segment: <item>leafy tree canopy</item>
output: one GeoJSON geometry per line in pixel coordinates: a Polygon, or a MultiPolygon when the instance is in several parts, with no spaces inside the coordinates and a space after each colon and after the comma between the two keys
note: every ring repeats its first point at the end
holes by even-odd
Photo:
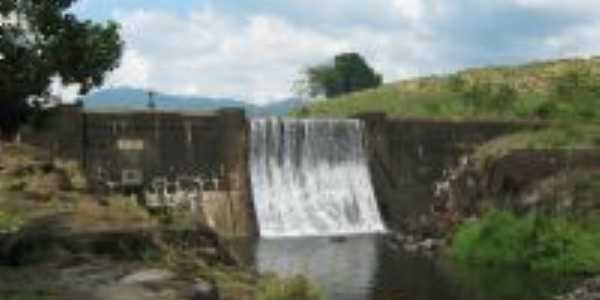
{"type": "Polygon", "coordinates": [[[80,20],[68,10],[77,0],[0,0],[0,132],[6,137],[12,135],[18,128],[39,106],[39,100],[48,97],[48,89],[53,78],[59,77],[64,85],[79,84],[80,94],[84,94],[103,83],[106,73],[118,67],[124,44],[119,33],[119,26],[116,22],[97,23],[87,20],[80,20]]]}
{"type": "Polygon", "coordinates": [[[324,95],[329,98],[365,89],[377,87],[382,84],[382,76],[374,71],[360,54],[354,53],[344,53],[335,56],[332,63],[330,63],[309,67],[306,71],[306,78],[308,89],[310,96],[324,95]]]}

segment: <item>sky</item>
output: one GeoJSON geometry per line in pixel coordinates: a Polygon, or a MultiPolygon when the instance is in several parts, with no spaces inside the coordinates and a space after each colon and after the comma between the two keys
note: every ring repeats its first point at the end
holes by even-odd
{"type": "Polygon", "coordinates": [[[359,52],[389,82],[426,75],[447,73],[470,67],[522,63],[535,60],[569,57],[585,57],[600,54],[600,0],[288,0],[80,0],[72,10],[79,16],[99,21],[114,20],[120,23],[126,45],[120,68],[109,75],[105,87],[129,86],[167,93],[216,97],[229,97],[262,104],[293,96],[293,83],[302,77],[302,71],[309,66],[326,62],[340,52],[359,52]]]}

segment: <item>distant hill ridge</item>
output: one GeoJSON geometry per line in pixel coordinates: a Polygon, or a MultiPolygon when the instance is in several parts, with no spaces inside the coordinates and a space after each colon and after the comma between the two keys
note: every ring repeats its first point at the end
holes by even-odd
{"type": "MultiPolygon", "coordinates": [[[[262,106],[254,105],[250,103],[230,98],[216,98],[173,95],[157,93],[153,99],[158,109],[177,111],[210,111],[222,108],[237,107],[244,108],[249,116],[278,116],[287,115],[290,110],[300,106],[300,100],[292,98],[262,106]]],[[[148,100],[147,92],[141,89],[124,87],[114,88],[101,90],[89,95],[83,99],[85,108],[96,110],[110,110],[114,109],[123,110],[138,110],[147,108],[148,100]]]]}

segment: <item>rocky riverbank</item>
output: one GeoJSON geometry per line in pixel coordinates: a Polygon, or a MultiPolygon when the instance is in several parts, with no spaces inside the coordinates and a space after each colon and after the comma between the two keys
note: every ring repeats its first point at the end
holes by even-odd
{"type": "Polygon", "coordinates": [[[183,300],[319,299],[317,293],[304,278],[283,278],[260,274],[244,265],[233,255],[220,236],[205,224],[202,217],[192,213],[176,211],[151,213],[131,198],[116,194],[100,195],[87,191],[85,178],[76,163],[52,160],[43,150],[23,145],[3,145],[0,154],[0,299],[21,300],[183,300]]]}
{"type": "Polygon", "coordinates": [[[24,268],[0,268],[1,272],[0,295],[9,299],[24,299],[47,300],[55,299],[74,300],[79,299],[102,300],[173,300],[220,299],[216,284],[205,279],[199,278],[191,280],[167,269],[149,269],[140,264],[122,263],[117,264],[109,261],[94,260],[71,266],[53,264],[24,268]]]}
{"type": "Polygon", "coordinates": [[[600,300],[600,276],[598,276],[585,281],[575,289],[571,292],[564,295],[559,296],[555,297],[555,300],[600,300]]]}
{"type": "Polygon", "coordinates": [[[200,222],[180,223],[176,222],[164,223],[160,215],[153,215],[126,197],[114,195],[97,195],[87,191],[85,180],[76,164],[52,160],[42,150],[22,145],[4,145],[0,154],[0,299],[31,300],[63,300],[88,299],[92,300],[147,299],[175,300],[200,299],[252,299],[259,275],[244,269],[223,245],[219,236],[200,222]]]}
{"type": "Polygon", "coordinates": [[[73,232],[41,223],[27,226],[18,232],[3,235],[0,241],[0,298],[45,300],[60,299],[72,300],[85,298],[97,300],[122,299],[132,300],[143,299],[185,300],[190,299],[252,299],[252,289],[260,276],[249,270],[244,270],[221,243],[217,235],[207,230],[175,230],[160,228],[129,229],[89,232],[73,232]]]}
{"type": "Polygon", "coordinates": [[[389,246],[393,248],[393,249],[402,250],[409,253],[420,253],[428,255],[432,255],[437,254],[442,250],[448,246],[447,240],[445,238],[441,238],[421,237],[413,235],[406,234],[399,232],[393,232],[386,236],[386,240],[389,246]]]}

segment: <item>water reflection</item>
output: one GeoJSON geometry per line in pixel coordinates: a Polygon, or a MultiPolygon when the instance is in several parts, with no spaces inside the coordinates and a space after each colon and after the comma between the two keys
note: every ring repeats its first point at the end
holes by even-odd
{"type": "Polygon", "coordinates": [[[260,272],[273,272],[286,275],[294,275],[301,274],[317,284],[329,299],[365,300],[370,298],[370,283],[378,267],[377,250],[373,238],[367,237],[356,237],[340,242],[331,240],[327,238],[278,240],[264,240],[259,242],[256,251],[256,266],[260,272]]]}
{"type": "Polygon", "coordinates": [[[546,300],[568,289],[575,279],[567,278],[515,270],[467,267],[455,264],[446,260],[430,258],[400,251],[387,242],[385,238],[364,236],[349,238],[343,241],[335,241],[325,238],[270,240],[258,240],[244,252],[248,255],[248,259],[260,272],[273,272],[284,275],[302,274],[318,285],[324,291],[326,299],[339,300],[512,300],[546,300]]]}

